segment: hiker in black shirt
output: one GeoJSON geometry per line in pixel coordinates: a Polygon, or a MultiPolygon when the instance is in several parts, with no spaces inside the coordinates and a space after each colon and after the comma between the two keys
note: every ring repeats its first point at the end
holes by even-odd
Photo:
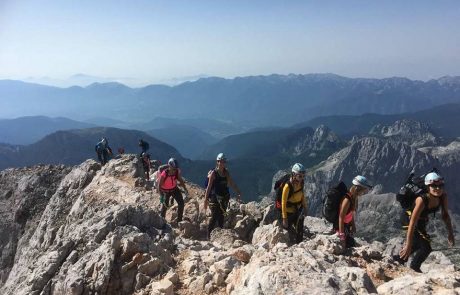
{"type": "Polygon", "coordinates": [[[225,167],[226,163],[226,156],[221,152],[217,157],[217,164],[215,169],[210,171],[208,175],[208,184],[206,190],[204,208],[206,212],[209,203],[211,213],[211,217],[208,226],[208,238],[209,238],[211,231],[215,228],[216,224],[221,228],[223,228],[224,222],[224,218],[230,198],[229,185],[238,193],[237,198],[239,203],[241,200],[241,193],[239,189],[233,181],[227,168],[225,167]]]}
{"type": "Polygon", "coordinates": [[[438,211],[441,206],[442,212],[442,218],[448,229],[448,243],[451,248],[455,243],[452,225],[448,209],[447,195],[444,190],[444,180],[437,172],[431,172],[425,176],[425,185],[428,186],[428,192],[417,197],[415,201],[415,206],[413,210],[405,212],[407,233],[405,243],[403,248],[400,252],[400,257],[403,261],[407,261],[410,255],[414,254],[410,267],[417,272],[421,272],[420,266],[426,259],[432,250],[430,240],[430,236],[427,234],[426,227],[428,220],[428,214],[438,211]]]}
{"type": "Polygon", "coordinates": [[[149,149],[149,143],[145,141],[142,139],[140,139],[138,144],[141,149],[141,151],[140,155],[142,156],[142,154],[147,152],[149,149]]]}

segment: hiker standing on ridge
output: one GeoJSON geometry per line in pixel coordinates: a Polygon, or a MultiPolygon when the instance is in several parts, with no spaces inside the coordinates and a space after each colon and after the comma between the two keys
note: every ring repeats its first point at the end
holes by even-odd
{"type": "Polygon", "coordinates": [[[237,198],[238,202],[241,202],[241,192],[233,180],[226,166],[227,161],[226,156],[222,153],[218,153],[216,160],[216,168],[208,172],[208,179],[205,196],[204,207],[205,213],[209,204],[211,215],[208,226],[208,238],[209,240],[210,234],[217,224],[218,227],[223,228],[224,222],[224,218],[229,202],[230,197],[229,184],[237,194],[237,198]]]}
{"type": "Polygon", "coordinates": [[[341,199],[339,207],[339,212],[338,219],[336,223],[334,223],[333,227],[341,241],[346,248],[354,247],[356,243],[353,236],[356,231],[355,217],[356,211],[358,207],[358,197],[363,195],[369,192],[372,187],[364,176],[358,175],[352,180],[352,185],[349,190],[341,199]]]}
{"type": "Polygon", "coordinates": [[[142,158],[142,154],[147,152],[149,149],[149,143],[143,140],[144,139],[139,139],[139,143],[138,144],[141,149],[141,153],[140,154],[142,158]]]}
{"type": "Polygon", "coordinates": [[[425,175],[424,183],[428,188],[428,192],[418,196],[415,200],[415,205],[412,211],[406,211],[404,215],[407,231],[406,240],[404,246],[400,252],[400,257],[404,262],[408,260],[409,256],[414,252],[414,256],[410,265],[413,270],[417,272],[421,272],[420,266],[426,259],[432,250],[431,245],[430,237],[427,233],[426,228],[429,219],[428,214],[437,212],[441,206],[442,212],[442,218],[448,230],[448,243],[451,248],[455,243],[453,229],[450,216],[448,212],[448,204],[447,195],[444,189],[444,180],[437,172],[432,172],[425,175]]]}
{"type": "Polygon", "coordinates": [[[106,138],[104,137],[96,144],[95,149],[98,159],[101,163],[102,167],[104,165],[108,162],[109,158],[109,157],[112,153],[112,151],[108,144],[108,142],[106,138]]]}
{"type": "Polygon", "coordinates": [[[150,171],[152,167],[152,165],[150,160],[150,156],[147,152],[143,152],[141,155],[142,162],[144,173],[145,178],[148,182],[150,179],[150,171]]]}
{"type": "Polygon", "coordinates": [[[299,163],[295,163],[292,168],[290,178],[286,182],[282,188],[281,207],[281,220],[283,228],[287,229],[295,235],[295,243],[299,243],[303,240],[304,226],[304,216],[307,211],[307,201],[305,197],[303,189],[304,187],[304,179],[306,171],[303,165],[299,163]]]}
{"type": "Polygon", "coordinates": [[[162,171],[160,175],[160,179],[159,184],[157,190],[160,195],[160,202],[162,206],[161,211],[161,216],[165,219],[166,211],[169,206],[171,196],[178,203],[178,209],[177,224],[182,220],[184,208],[184,200],[182,194],[177,185],[177,181],[179,181],[181,186],[182,186],[188,195],[188,191],[185,185],[185,183],[181,175],[178,163],[176,159],[170,158],[168,162],[168,168],[162,171]]]}

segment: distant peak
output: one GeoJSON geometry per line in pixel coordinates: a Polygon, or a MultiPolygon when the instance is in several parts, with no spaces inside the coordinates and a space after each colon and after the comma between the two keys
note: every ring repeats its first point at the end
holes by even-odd
{"type": "Polygon", "coordinates": [[[84,88],[88,89],[103,88],[129,88],[129,87],[121,83],[117,82],[104,82],[106,83],[95,82],[84,88]]]}
{"type": "Polygon", "coordinates": [[[439,84],[444,85],[460,85],[460,76],[443,76],[437,80],[439,84]]]}

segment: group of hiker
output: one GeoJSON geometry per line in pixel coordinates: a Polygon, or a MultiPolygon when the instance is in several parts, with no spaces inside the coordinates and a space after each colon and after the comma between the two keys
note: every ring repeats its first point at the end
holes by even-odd
{"type": "MultiPolygon", "coordinates": [[[[446,225],[448,232],[448,242],[450,247],[455,244],[452,224],[448,211],[448,204],[447,195],[444,189],[444,178],[435,170],[420,178],[417,186],[411,178],[403,187],[397,197],[404,209],[402,214],[403,228],[406,232],[406,238],[399,255],[395,255],[394,259],[405,264],[413,253],[413,257],[410,266],[414,271],[421,272],[420,267],[432,250],[430,238],[426,230],[429,214],[434,213],[441,208],[442,218],[446,225]]],[[[358,205],[358,199],[369,192],[373,188],[365,176],[357,175],[352,180],[349,190],[343,181],[330,188],[323,200],[322,214],[332,225],[332,229],[345,248],[355,247],[356,243],[354,237],[356,230],[356,222],[355,218],[358,205]]],[[[290,233],[291,242],[299,243],[303,240],[304,230],[304,219],[308,209],[308,200],[304,192],[305,167],[300,163],[295,163],[289,172],[276,182],[274,187],[276,194],[274,208],[280,225],[290,233]]],[[[219,153],[216,158],[216,166],[208,172],[205,185],[204,210],[210,209],[210,216],[207,229],[207,238],[216,227],[223,228],[226,214],[230,199],[230,186],[236,194],[237,201],[241,202],[241,192],[231,176],[227,166],[227,158],[223,153],[219,153]]],[[[167,209],[172,206],[173,199],[177,204],[177,217],[176,224],[182,221],[184,209],[184,199],[179,186],[188,194],[177,160],[171,157],[166,164],[159,167],[154,176],[156,183],[154,187],[160,196],[161,210],[161,216],[165,218],[167,209]]],[[[152,168],[150,158],[147,152],[149,148],[148,143],[141,139],[138,144],[142,151],[139,156],[142,160],[146,178],[149,179],[149,172],[152,168]]],[[[111,151],[106,138],[102,138],[95,147],[99,159],[103,165],[107,162],[111,151]]]]}
{"type": "MultiPolygon", "coordinates": [[[[207,236],[209,238],[212,231],[216,226],[222,228],[224,227],[224,221],[230,199],[229,185],[237,194],[237,200],[241,202],[241,192],[236,184],[233,180],[226,166],[227,158],[223,153],[219,153],[216,159],[216,167],[208,172],[206,183],[206,189],[204,206],[205,212],[209,206],[211,213],[208,225],[207,236]]],[[[177,219],[175,223],[182,221],[184,206],[184,200],[181,192],[177,185],[180,185],[188,196],[188,191],[182,178],[177,159],[171,158],[166,165],[160,166],[158,170],[158,182],[156,186],[156,190],[160,195],[161,211],[161,215],[164,219],[167,209],[172,205],[170,202],[171,197],[177,204],[177,219]]]]}
{"type": "MultiPolygon", "coordinates": [[[[106,137],[102,137],[95,145],[95,150],[97,157],[103,167],[113,156],[113,153],[111,148],[106,137]]],[[[146,174],[146,179],[149,179],[149,172],[152,167],[150,160],[150,156],[147,152],[149,149],[149,143],[143,140],[144,139],[140,139],[138,144],[141,149],[140,157],[143,162],[144,170],[146,174]]],[[[119,147],[117,151],[120,155],[125,153],[124,147],[119,147]]]]}
{"type": "MultiPolygon", "coordinates": [[[[435,170],[420,177],[418,181],[413,181],[411,176],[409,181],[403,186],[397,197],[403,208],[401,219],[406,238],[399,253],[392,258],[401,263],[406,263],[413,254],[410,266],[415,272],[421,272],[420,267],[432,250],[430,237],[426,229],[430,214],[437,212],[441,207],[441,214],[448,231],[448,245],[453,248],[455,242],[452,224],[448,210],[448,202],[447,195],[444,189],[444,178],[435,170]]],[[[333,224],[333,230],[340,240],[344,247],[348,248],[356,246],[354,238],[356,230],[355,216],[359,197],[367,194],[372,187],[366,177],[358,175],[353,178],[351,186],[348,190],[343,182],[334,187],[330,188],[323,200],[322,212],[324,217],[333,224]]],[[[300,243],[303,238],[304,213],[307,209],[307,203],[303,188],[303,181],[306,171],[302,164],[297,163],[292,166],[291,174],[288,181],[281,179],[275,184],[275,189],[281,192],[281,198],[277,198],[275,205],[279,212],[282,226],[295,232],[295,242],[300,243]]]]}

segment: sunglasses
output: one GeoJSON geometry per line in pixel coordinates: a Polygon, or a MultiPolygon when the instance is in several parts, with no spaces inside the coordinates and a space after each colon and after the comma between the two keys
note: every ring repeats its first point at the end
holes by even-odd
{"type": "Polygon", "coordinates": [[[303,174],[296,174],[293,176],[299,179],[302,179],[306,176],[303,174]]]}
{"type": "Polygon", "coordinates": [[[430,187],[432,187],[434,189],[443,189],[444,187],[444,185],[442,184],[438,185],[430,185],[430,187]]]}

